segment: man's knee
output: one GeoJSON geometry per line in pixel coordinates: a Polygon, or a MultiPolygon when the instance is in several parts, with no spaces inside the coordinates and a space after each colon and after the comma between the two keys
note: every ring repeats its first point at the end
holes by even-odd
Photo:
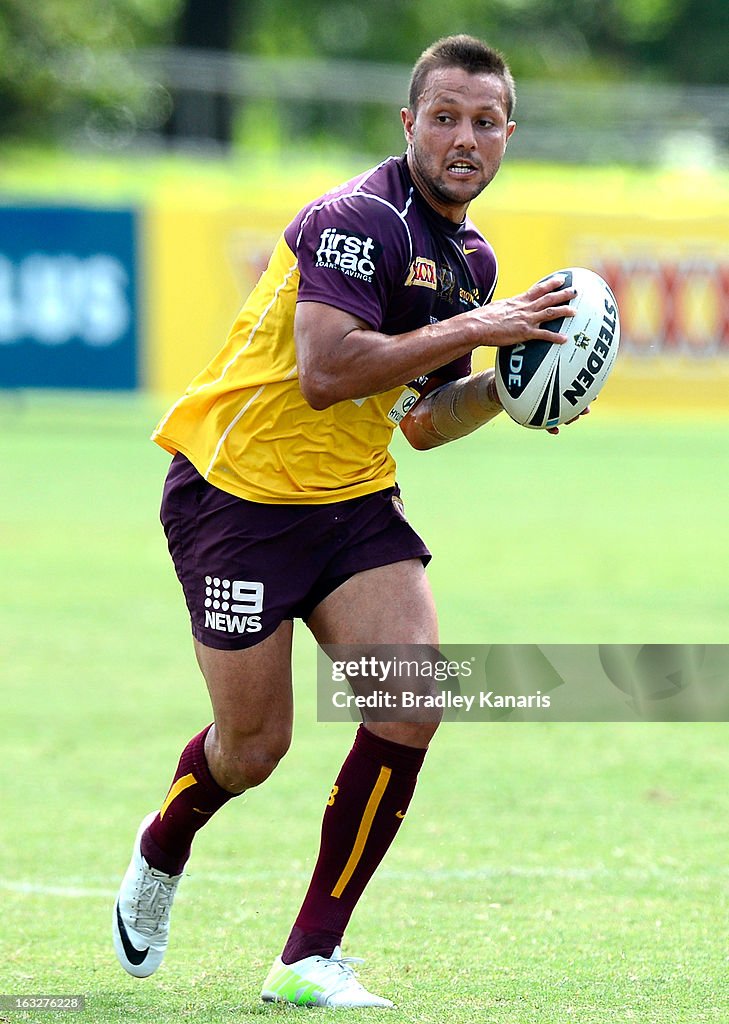
{"type": "Polygon", "coordinates": [[[420,748],[427,748],[438,727],[440,720],[434,716],[433,720],[425,722],[381,722],[367,721],[367,728],[376,735],[399,744],[420,748]]]}
{"type": "Polygon", "coordinates": [[[231,792],[239,793],[262,784],[272,773],[289,748],[291,740],[291,729],[281,726],[274,729],[269,728],[253,731],[215,726],[211,729],[206,746],[206,755],[211,772],[219,785],[231,792]]]}

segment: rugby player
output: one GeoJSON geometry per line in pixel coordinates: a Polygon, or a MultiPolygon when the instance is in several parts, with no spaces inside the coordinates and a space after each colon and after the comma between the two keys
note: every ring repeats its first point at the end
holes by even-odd
{"type": "MultiPolygon", "coordinates": [[[[438,644],[437,616],[425,571],[431,553],[404,517],[388,445],[397,424],[417,450],[462,438],[501,412],[491,370],[471,374],[471,352],[479,346],[501,346],[533,339],[565,341],[539,324],[572,314],[573,292],[556,276],[515,297],[491,302],[498,272],[493,250],[467,217],[468,204],[494,179],[513,131],[514,83],[502,55],[470,36],[452,36],[432,44],[413,67],[408,106],[401,111],[407,150],[308,204],[285,229],[264,273],[243,307],[224,346],[157,426],[152,438],[173,456],[163,495],[161,517],[190,614],[197,659],[209,691],[214,721],[187,743],[162,806],[142,820],[113,914],[114,946],[120,962],[133,976],[149,977],[163,959],[168,940],[170,908],[196,833],[229,800],[266,780],[288,749],[292,728],[291,644],[294,618],[302,618],[319,644],[438,644]]],[[[353,909],[400,827],[437,722],[367,722],[361,724],[324,809],[319,855],[300,912],[262,988],[263,1000],[326,1006],[392,1006],[390,1000],[366,991],[340,947],[353,909]]]]}

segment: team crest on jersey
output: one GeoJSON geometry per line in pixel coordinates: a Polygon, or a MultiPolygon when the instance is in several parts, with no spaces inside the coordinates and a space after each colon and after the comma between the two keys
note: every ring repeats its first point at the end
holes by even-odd
{"type": "Polygon", "coordinates": [[[409,270],[408,275],[405,282],[406,286],[417,286],[426,287],[435,290],[437,289],[437,277],[436,266],[433,260],[422,257],[416,257],[411,264],[409,270]]]}
{"type": "Polygon", "coordinates": [[[456,285],[456,278],[452,268],[446,265],[438,268],[438,287],[439,293],[447,302],[452,302],[456,285]]]}
{"type": "Polygon", "coordinates": [[[399,495],[393,494],[391,499],[393,507],[398,514],[404,519],[406,518],[405,515],[404,505],[402,500],[399,495]]]}
{"type": "Polygon", "coordinates": [[[374,276],[377,263],[382,252],[382,245],[371,237],[347,230],[330,227],[322,231],[314,262],[316,268],[336,269],[348,276],[364,281],[371,282],[374,276]]]}

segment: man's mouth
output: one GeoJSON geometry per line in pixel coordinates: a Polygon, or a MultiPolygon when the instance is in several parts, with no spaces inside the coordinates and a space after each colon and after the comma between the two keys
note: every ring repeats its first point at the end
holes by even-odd
{"type": "Polygon", "coordinates": [[[462,160],[457,160],[447,165],[447,170],[452,173],[459,176],[466,176],[476,172],[477,170],[476,166],[470,162],[462,160]]]}

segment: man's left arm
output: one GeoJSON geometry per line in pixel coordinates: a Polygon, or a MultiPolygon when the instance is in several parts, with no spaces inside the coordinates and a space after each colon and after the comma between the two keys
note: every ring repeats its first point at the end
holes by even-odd
{"type": "MultiPolygon", "coordinates": [[[[465,377],[443,384],[436,383],[432,390],[425,394],[401,422],[400,427],[412,447],[418,450],[428,450],[464,437],[491,420],[503,410],[497,391],[494,369],[487,369],[465,377]]],[[[589,405],[577,416],[567,422],[568,426],[589,413],[589,405]]],[[[555,436],[559,434],[560,427],[550,427],[545,432],[555,436]]]]}
{"type": "Polygon", "coordinates": [[[402,421],[400,427],[410,444],[417,450],[427,450],[466,436],[495,417],[503,409],[496,390],[494,369],[487,369],[468,376],[436,386],[425,395],[402,421]]]}

